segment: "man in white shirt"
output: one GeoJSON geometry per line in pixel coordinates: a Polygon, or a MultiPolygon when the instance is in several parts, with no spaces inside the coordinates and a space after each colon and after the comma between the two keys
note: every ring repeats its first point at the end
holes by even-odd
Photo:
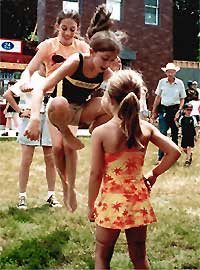
{"type": "MultiPolygon", "coordinates": [[[[155,92],[156,96],[154,102],[152,112],[152,119],[155,120],[159,116],[159,129],[162,134],[167,135],[168,128],[171,128],[171,136],[173,141],[178,145],[178,129],[175,123],[174,119],[179,117],[182,108],[184,104],[184,99],[186,96],[185,88],[183,82],[179,79],[174,76],[177,74],[175,73],[181,69],[173,64],[175,63],[167,63],[166,67],[160,68],[166,73],[166,77],[159,80],[157,88],[155,92]]],[[[158,160],[160,161],[164,154],[160,149],[158,155],[158,160]]]]}

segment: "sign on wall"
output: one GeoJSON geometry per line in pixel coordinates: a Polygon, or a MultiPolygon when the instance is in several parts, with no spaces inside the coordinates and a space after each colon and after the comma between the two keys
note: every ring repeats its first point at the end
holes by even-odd
{"type": "Polygon", "coordinates": [[[22,51],[22,42],[20,40],[4,39],[0,38],[0,52],[6,52],[17,53],[21,53],[22,51]]]}

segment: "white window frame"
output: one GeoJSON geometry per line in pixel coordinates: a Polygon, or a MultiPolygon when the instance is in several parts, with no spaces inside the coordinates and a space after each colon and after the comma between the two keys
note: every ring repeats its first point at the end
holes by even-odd
{"type": "Polygon", "coordinates": [[[106,6],[108,10],[112,12],[111,17],[111,19],[119,21],[121,20],[121,16],[122,14],[121,10],[122,6],[122,1],[124,0],[106,0],[106,6]]]}
{"type": "Polygon", "coordinates": [[[80,14],[80,4],[79,2],[81,1],[77,0],[69,0],[67,1],[63,1],[63,11],[66,12],[69,10],[74,10],[80,14]]]}
{"type": "Polygon", "coordinates": [[[154,25],[159,25],[159,0],[156,0],[156,5],[146,4],[146,3],[148,0],[147,1],[145,0],[145,9],[144,11],[145,15],[144,13],[145,24],[154,25]],[[149,21],[151,20],[147,17],[146,8],[151,9],[153,10],[151,11],[155,11],[155,22],[149,21]]]}

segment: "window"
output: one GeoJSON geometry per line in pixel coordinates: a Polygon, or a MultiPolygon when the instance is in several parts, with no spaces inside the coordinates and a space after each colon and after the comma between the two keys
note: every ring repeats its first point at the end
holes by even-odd
{"type": "Polygon", "coordinates": [[[145,24],[158,25],[159,23],[159,0],[145,0],[145,24]]]}
{"type": "Polygon", "coordinates": [[[78,0],[69,0],[67,1],[63,1],[63,11],[66,12],[68,10],[74,10],[78,12],[79,13],[80,13],[79,2],[78,0]]]}
{"type": "Polygon", "coordinates": [[[106,5],[108,9],[108,10],[112,12],[111,16],[111,20],[112,19],[120,21],[121,19],[121,12],[122,0],[106,0],[106,5]]]}

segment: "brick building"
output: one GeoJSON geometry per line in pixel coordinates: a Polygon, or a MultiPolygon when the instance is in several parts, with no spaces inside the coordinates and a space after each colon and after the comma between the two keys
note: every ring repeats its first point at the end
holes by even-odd
{"type": "Polygon", "coordinates": [[[47,37],[52,36],[55,19],[58,12],[63,8],[76,8],[80,12],[82,20],[81,32],[84,37],[91,18],[96,6],[100,4],[105,3],[113,9],[113,14],[115,21],[115,29],[122,30],[128,34],[128,41],[124,44],[126,48],[122,55],[123,61],[131,63],[131,66],[142,72],[145,81],[149,90],[150,95],[148,100],[151,108],[154,97],[154,91],[158,81],[163,75],[163,73],[160,68],[173,60],[173,1],[171,0],[117,0],[75,0],[71,1],[53,0],[38,0],[38,9],[37,13],[38,23],[38,33],[40,41],[44,40],[47,37]]]}

